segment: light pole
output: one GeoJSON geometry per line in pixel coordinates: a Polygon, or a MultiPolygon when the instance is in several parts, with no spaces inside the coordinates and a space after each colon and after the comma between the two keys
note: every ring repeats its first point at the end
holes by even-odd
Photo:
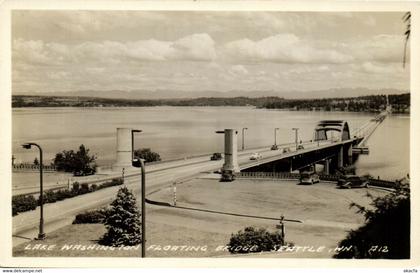
{"type": "Polygon", "coordinates": [[[293,128],[291,129],[295,131],[295,137],[296,151],[298,147],[298,132],[299,128],[293,128]]]}
{"type": "Polygon", "coordinates": [[[44,228],[43,207],[44,200],[43,197],[43,154],[42,149],[38,144],[34,143],[26,143],[21,146],[26,149],[31,149],[32,146],[36,146],[39,150],[40,155],[40,162],[39,166],[40,172],[40,194],[39,198],[40,206],[40,215],[39,232],[38,237],[35,239],[40,240],[44,240],[45,238],[44,228]]]}
{"type": "Polygon", "coordinates": [[[142,130],[132,129],[131,132],[131,136],[132,152],[132,161],[134,158],[134,133],[141,132],[142,132],[142,130]]]}
{"type": "Polygon", "coordinates": [[[144,258],[146,253],[145,245],[146,241],[146,231],[145,220],[146,222],[145,197],[146,178],[145,174],[146,174],[145,168],[144,159],[139,158],[135,158],[132,162],[132,166],[134,167],[141,168],[141,226],[142,242],[141,253],[141,257],[144,258]]]}
{"type": "Polygon", "coordinates": [[[274,131],[274,146],[277,146],[276,139],[277,141],[277,130],[279,130],[279,128],[275,128],[274,131]]]}
{"type": "Polygon", "coordinates": [[[145,246],[146,242],[146,225],[145,221],[146,221],[145,199],[145,195],[146,173],[145,168],[144,159],[138,158],[134,158],[134,133],[141,132],[143,131],[141,130],[133,129],[131,130],[132,142],[132,166],[134,167],[141,168],[141,228],[142,238],[141,257],[144,258],[146,254],[145,255],[146,250],[145,246]]]}
{"type": "Polygon", "coordinates": [[[244,134],[245,130],[249,129],[247,128],[242,128],[242,149],[243,151],[245,147],[244,140],[244,134]]]}

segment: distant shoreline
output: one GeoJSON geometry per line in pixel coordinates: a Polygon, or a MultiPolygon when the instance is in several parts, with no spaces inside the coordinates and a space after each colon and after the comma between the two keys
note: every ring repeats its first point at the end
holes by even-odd
{"type": "MultiPolygon", "coordinates": [[[[178,107],[223,107],[248,106],[263,109],[270,109],[294,111],[315,111],[338,112],[351,112],[374,113],[383,111],[386,107],[387,99],[386,95],[377,95],[357,97],[341,98],[311,99],[286,99],[279,97],[260,97],[256,98],[242,97],[221,98],[219,97],[206,97],[186,99],[157,99],[141,100],[115,99],[92,97],[32,96],[20,95],[12,96],[12,108],[16,109],[33,107],[34,108],[56,108],[61,107],[84,108],[90,107],[95,108],[139,107],[173,106],[178,107]]],[[[410,114],[410,93],[397,95],[388,95],[389,101],[395,113],[410,114]]]]}
{"type": "MultiPolygon", "coordinates": [[[[236,106],[228,105],[212,106],[208,105],[198,106],[185,106],[163,105],[157,106],[101,106],[103,107],[95,106],[34,106],[16,107],[12,107],[12,110],[25,109],[31,108],[34,109],[45,108],[56,109],[60,108],[77,109],[117,109],[134,108],[157,107],[155,108],[164,107],[198,107],[202,108],[207,107],[247,107],[255,109],[260,109],[276,111],[284,111],[307,112],[329,112],[334,113],[332,112],[341,113],[369,113],[373,114],[381,112],[379,111],[350,111],[342,110],[344,111],[338,110],[330,110],[328,111],[324,110],[320,110],[302,109],[296,110],[292,108],[288,109],[284,108],[280,109],[274,109],[260,108],[253,106],[240,106],[242,105],[236,106]]],[[[393,111],[392,114],[396,114],[405,116],[409,116],[411,112],[399,112],[393,111]]]]}

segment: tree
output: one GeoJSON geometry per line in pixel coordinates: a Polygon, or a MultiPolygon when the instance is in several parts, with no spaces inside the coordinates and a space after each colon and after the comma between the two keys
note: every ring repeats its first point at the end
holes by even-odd
{"type": "Polygon", "coordinates": [[[159,154],[155,152],[151,151],[151,149],[149,148],[145,148],[143,149],[139,149],[134,151],[134,156],[137,157],[141,158],[145,160],[145,162],[148,162],[161,161],[161,158],[159,154]]]}
{"type": "Polygon", "coordinates": [[[128,246],[137,245],[142,242],[141,225],[140,217],[141,215],[136,203],[136,199],[131,191],[130,191],[124,186],[119,189],[116,199],[112,202],[110,208],[105,213],[104,223],[107,231],[100,240],[101,244],[113,246],[121,246],[123,245],[128,246]]]}
{"type": "Polygon", "coordinates": [[[406,32],[404,33],[405,37],[404,51],[403,60],[403,67],[405,67],[406,59],[406,53],[407,47],[411,32],[411,12],[406,12],[404,16],[403,15],[403,20],[406,24],[406,32]]]}
{"type": "Polygon", "coordinates": [[[72,150],[68,151],[64,150],[63,152],[57,154],[54,160],[54,164],[59,172],[60,171],[79,173],[83,175],[95,173],[95,164],[96,157],[89,155],[89,149],[86,149],[84,145],[82,144],[77,152],[75,152],[72,150]]]}
{"type": "Polygon", "coordinates": [[[350,207],[356,207],[359,213],[363,214],[365,218],[365,224],[356,230],[351,230],[345,239],[340,242],[339,246],[348,250],[339,252],[333,258],[368,258],[391,259],[410,259],[410,194],[409,185],[397,182],[397,186],[394,192],[392,192],[383,197],[373,198],[369,193],[368,195],[372,200],[373,209],[369,209],[354,203],[350,207]]]}

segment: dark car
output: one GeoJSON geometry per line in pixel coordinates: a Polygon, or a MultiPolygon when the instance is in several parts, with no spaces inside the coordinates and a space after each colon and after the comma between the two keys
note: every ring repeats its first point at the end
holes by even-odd
{"type": "Polygon", "coordinates": [[[305,149],[304,148],[304,146],[300,144],[300,145],[297,146],[297,150],[305,149]]]}
{"type": "Polygon", "coordinates": [[[282,150],[283,153],[287,153],[291,152],[290,148],[288,147],[283,148],[283,152],[282,150]]]}
{"type": "Polygon", "coordinates": [[[272,145],[271,148],[271,150],[278,150],[278,146],[276,145],[272,145]]]}
{"type": "Polygon", "coordinates": [[[222,158],[222,157],[221,153],[214,153],[211,157],[210,159],[213,160],[221,160],[222,158]]]}
{"type": "Polygon", "coordinates": [[[312,171],[304,171],[300,173],[299,184],[311,184],[311,185],[315,183],[319,183],[320,181],[319,175],[316,172],[312,171]]]}
{"type": "Polygon", "coordinates": [[[76,176],[86,176],[93,175],[94,173],[94,171],[92,170],[80,170],[82,171],[77,171],[73,172],[73,175],[76,176]]]}
{"type": "Polygon", "coordinates": [[[369,185],[369,178],[365,176],[350,175],[346,175],[344,176],[338,180],[337,185],[337,187],[342,188],[348,188],[346,189],[355,188],[361,188],[366,187],[366,189],[369,185]]]}

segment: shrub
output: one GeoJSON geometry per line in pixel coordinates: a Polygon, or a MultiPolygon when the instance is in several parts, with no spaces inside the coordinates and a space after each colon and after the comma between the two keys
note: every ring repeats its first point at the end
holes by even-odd
{"type": "Polygon", "coordinates": [[[82,183],[78,193],[79,195],[82,194],[89,193],[90,191],[89,185],[86,183],[82,183]]]}
{"type": "Polygon", "coordinates": [[[56,197],[57,201],[59,201],[75,196],[67,189],[61,189],[63,190],[59,190],[54,193],[56,193],[56,197]]]}
{"type": "Polygon", "coordinates": [[[343,258],[347,259],[351,258],[390,259],[410,259],[410,190],[408,185],[397,183],[396,190],[382,197],[374,197],[368,193],[368,195],[372,200],[373,209],[364,207],[353,202],[349,207],[356,207],[359,213],[363,214],[365,218],[365,224],[357,229],[349,232],[346,238],[339,243],[339,247],[344,250],[335,254],[333,258],[343,258]]]}
{"type": "Polygon", "coordinates": [[[104,209],[99,209],[97,210],[93,210],[84,212],[76,215],[75,220],[71,223],[74,224],[82,224],[99,223],[103,223],[105,216],[106,210],[104,209]]]}
{"type": "Polygon", "coordinates": [[[72,192],[76,193],[77,194],[79,192],[80,188],[80,184],[78,182],[74,182],[72,185],[72,192]]]}
{"type": "Polygon", "coordinates": [[[270,251],[278,249],[280,246],[284,245],[284,239],[280,232],[275,232],[271,233],[264,228],[256,229],[253,227],[246,227],[242,232],[242,230],[235,234],[231,235],[230,241],[227,245],[230,253],[234,254],[239,253],[248,253],[255,252],[270,251]]]}
{"type": "MultiPolygon", "coordinates": [[[[53,203],[57,201],[57,193],[52,190],[47,190],[49,191],[44,192],[43,196],[43,200],[44,204],[47,203],[53,203]]],[[[40,203],[39,201],[38,203],[40,203]]]]}
{"type": "Polygon", "coordinates": [[[90,191],[94,192],[95,191],[98,189],[98,185],[96,184],[91,184],[90,189],[90,191]]]}
{"type": "Polygon", "coordinates": [[[34,197],[33,195],[19,195],[17,196],[13,196],[12,199],[12,215],[14,216],[21,212],[23,212],[36,209],[38,202],[34,197]]]}
{"type": "Polygon", "coordinates": [[[125,245],[127,246],[140,244],[142,240],[140,216],[140,212],[136,203],[136,199],[131,191],[130,191],[125,187],[121,187],[118,192],[116,199],[112,202],[110,207],[106,212],[104,222],[107,231],[100,240],[101,244],[113,246],[120,246],[125,245]]]}
{"type": "MultiPolygon", "coordinates": [[[[116,178],[109,182],[105,182],[99,185],[93,184],[89,187],[89,184],[85,183],[80,184],[77,182],[73,182],[71,190],[66,189],[56,190],[48,190],[44,192],[43,199],[44,204],[48,203],[52,203],[83,194],[109,187],[123,184],[123,180],[120,178],[116,178]]],[[[12,215],[14,216],[21,212],[35,209],[40,203],[40,199],[35,199],[33,195],[20,195],[12,197],[12,215]]]]}
{"type": "Polygon", "coordinates": [[[103,183],[98,186],[98,189],[100,189],[104,188],[118,185],[122,185],[124,182],[122,178],[115,178],[113,179],[112,180],[112,181],[105,182],[103,183]]]}
{"type": "Polygon", "coordinates": [[[151,149],[149,148],[145,148],[143,149],[135,150],[134,152],[134,156],[137,157],[141,158],[145,160],[145,162],[148,162],[161,161],[161,158],[159,154],[155,152],[151,151],[151,149]]]}

